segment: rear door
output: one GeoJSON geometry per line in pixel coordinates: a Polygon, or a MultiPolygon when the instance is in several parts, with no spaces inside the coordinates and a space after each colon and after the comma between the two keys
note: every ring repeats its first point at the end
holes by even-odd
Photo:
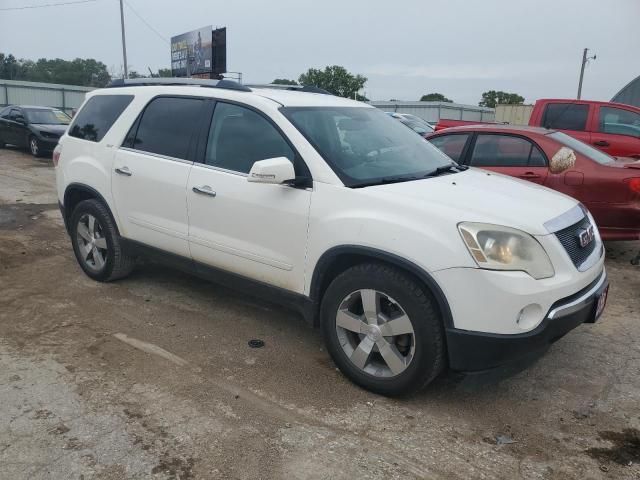
{"type": "Polygon", "coordinates": [[[161,96],[151,100],[132,127],[123,144],[116,153],[112,175],[112,192],[120,222],[123,236],[150,246],[182,256],[189,257],[186,187],[205,104],[204,99],[189,97],[167,97],[161,96]]]}
{"type": "Polygon", "coordinates": [[[576,102],[550,102],[545,105],[540,126],[545,128],[559,130],[586,143],[591,143],[591,133],[589,129],[594,111],[591,104],[584,102],[574,101],[576,102]]]}
{"type": "Polygon", "coordinates": [[[439,149],[457,163],[463,163],[465,158],[466,149],[470,138],[472,137],[472,133],[454,133],[450,134],[444,134],[429,138],[427,140],[439,149]]]}
{"type": "Polygon", "coordinates": [[[530,181],[539,184],[544,184],[548,175],[547,159],[541,149],[529,139],[523,136],[498,133],[478,133],[474,141],[469,156],[469,165],[489,170],[530,181]]]}
{"type": "Polygon", "coordinates": [[[592,135],[592,142],[595,147],[613,156],[640,158],[640,114],[630,109],[626,109],[618,107],[599,105],[597,107],[597,129],[592,135]]]}
{"type": "Polygon", "coordinates": [[[247,182],[247,175],[255,161],[278,157],[286,157],[293,162],[297,176],[309,176],[308,170],[290,143],[273,122],[261,113],[246,106],[217,101],[209,129],[206,135],[207,141],[202,163],[195,163],[190,174],[187,191],[190,247],[193,259],[200,263],[215,267],[292,291],[300,292],[304,291],[304,261],[306,252],[309,211],[312,192],[310,188],[294,188],[289,186],[253,183],[247,182]]]}

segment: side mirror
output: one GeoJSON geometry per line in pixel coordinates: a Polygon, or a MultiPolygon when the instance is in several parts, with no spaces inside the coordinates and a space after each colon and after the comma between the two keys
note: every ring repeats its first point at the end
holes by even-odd
{"type": "Polygon", "coordinates": [[[291,161],[285,157],[278,157],[254,162],[246,180],[250,182],[272,184],[281,184],[295,180],[295,173],[293,165],[291,161]]]}
{"type": "Polygon", "coordinates": [[[15,119],[16,122],[23,125],[26,125],[26,122],[24,117],[22,116],[16,116],[15,119]]]}
{"type": "Polygon", "coordinates": [[[571,168],[575,165],[576,160],[576,156],[574,151],[567,147],[561,147],[558,151],[550,160],[549,169],[553,174],[558,174],[563,172],[571,168]]]}

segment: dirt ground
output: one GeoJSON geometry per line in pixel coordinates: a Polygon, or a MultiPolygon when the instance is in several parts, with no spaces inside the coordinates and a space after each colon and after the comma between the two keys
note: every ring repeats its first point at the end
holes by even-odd
{"type": "Polygon", "coordinates": [[[409,399],[387,399],[352,386],[337,370],[324,349],[320,334],[291,312],[160,266],[142,264],[129,279],[110,284],[93,283],[77,266],[57,209],[51,160],[37,160],[15,150],[0,150],[0,479],[360,479],[416,478],[561,479],[640,479],[640,269],[628,263],[640,243],[609,243],[607,266],[611,282],[609,305],[599,323],[580,327],[552,346],[547,355],[527,370],[506,380],[472,385],[450,376],[439,380],[427,390],[409,399]],[[264,339],[264,348],[250,349],[249,339],[264,339]]]}

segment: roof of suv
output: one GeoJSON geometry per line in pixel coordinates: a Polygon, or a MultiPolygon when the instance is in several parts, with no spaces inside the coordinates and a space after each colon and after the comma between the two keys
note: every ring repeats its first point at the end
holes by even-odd
{"type": "Polygon", "coordinates": [[[159,93],[182,94],[230,98],[241,100],[243,96],[254,95],[272,100],[283,106],[290,107],[316,106],[341,107],[367,107],[374,108],[364,103],[336,96],[326,93],[320,93],[298,89],[284,89],[279,86],[262,85],[249,88],[249,87],[229,80],[217,81],[208,80],[167,78],[155,79],[139,78],[141,79],[114,81],[108,88],[93,92],[100,94],[111,94],[125,93],[134,93],[141,90],[148,92],[151,88],[159,93]]]}

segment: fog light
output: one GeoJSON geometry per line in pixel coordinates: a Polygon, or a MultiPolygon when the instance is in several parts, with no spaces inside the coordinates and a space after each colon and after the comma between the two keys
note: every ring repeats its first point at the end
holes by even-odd
{"type": "Polygon", "coordinates": [[[526,331],[531,330],[537,326],[542,320],[543,311],[541,306],[537,304],[531,304],[521,309],[516,318],[516,323],[519,329],[526,331]]]}

